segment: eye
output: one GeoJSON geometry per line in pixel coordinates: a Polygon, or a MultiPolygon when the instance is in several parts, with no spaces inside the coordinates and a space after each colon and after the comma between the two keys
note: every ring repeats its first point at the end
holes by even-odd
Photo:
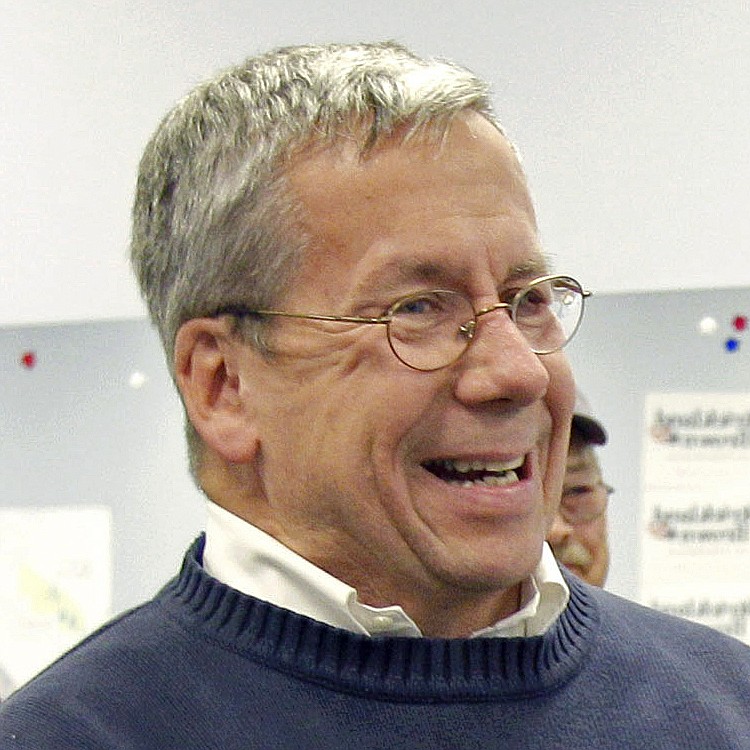
{"type": "Polygon", "coordinates": [[[393,312],[397,312],[400,315],[413,315],[417,316],[434,314],[445,308],[446,302],[443,295],[436,292],[425,292],[413,295],[399,301],[393,307],[393,312]]]}
{"type": "Polygon", "coordinates": [[[399,313],[404,314],[412,314],[416,315],[428,312],[432,309],[431,303],[429,299],[424,297],[410,299],[401,303],[398,308],[399,313]]]}
{"type": "Polygon", "coordinates": [[[473,316],[473,310],[469,301],[459,293],[446,290],[429,290],[410,295],[395,302],[390,309],[391,316],[397,316],[402,319],[407,319],[436,321],[457,320],[459,324],[473,316]]]}
{"type": "Polygon", "coordinates": [[[552,296],[549,291],[549,287],[543,286],[537,286],[527,292],[524,298],[526,302],[535,305],[549,305],[551,301],[552,296]]]}
{"type": "Polygon", "coordinates": [[[396,302],[390,309],[390,316],[393,335],[408,336],[415,332],[428,333],[435,338],[443,336],[452,341],[457,333],[466,336],[461,327],[472,320],[474,315],[471,303],[459,293],[447,290],[430,290],[413,294],[396,302]]]}
{"type": "Polygon", "coordinates": [[[565,499],[572,499],[580,497],[589,494],[593,492],[594,488],[589,486],[572,486],[564,489],[561,496],[565,499]]]}
{"type": "Polygon", "coordinates": [[[539,284],[524,290],[517,301],[517,309],[522,313],[534,314],[542,309],[547,308],[552,304],[552,294],[550,284],[539,284]]]}

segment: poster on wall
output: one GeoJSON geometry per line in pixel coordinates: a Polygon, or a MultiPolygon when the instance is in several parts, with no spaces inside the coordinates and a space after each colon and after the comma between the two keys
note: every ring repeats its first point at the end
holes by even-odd
{"type": "Polygon", "coordinates": [[[111,613],[112,577],[111,546],[111,509],[97,506],[20,508],[0,508],[0,614],[0,697],[4,697],[13,689],[26,681],[104,621],[111,613]]]}
{"type": "Polygon", "coordinates": [[[643,604],[711,626],[750,644],[750,393],[665,393],[647,395],[643,460],[641,594],[643,604]]]}

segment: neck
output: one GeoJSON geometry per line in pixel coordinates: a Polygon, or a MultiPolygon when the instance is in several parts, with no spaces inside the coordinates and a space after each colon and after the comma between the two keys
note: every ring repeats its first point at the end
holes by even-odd
{"type": "MultiPolygon", "coordinates": [[[[467,586],[464,581],[436,577],[423,568],[412,567],[397,570],[397,566],[387,565],[387,576],[374,576],[373,572],[380,568],[380,560],[341,555],[344,544],[331,544],[329,538],[318,540],[313,529],[304,535],[306,544],[303,549],[276,526],[242,511],[248,500],[243,497],[237,507],[225,502],[223,509],[236,518],[234,532],[217,530],[216,538],[226,541],[235,536],[235,542],[249,545],[251,550],[261,546],[261,540],[247,539],[241,521],[249,521],[252,528],[262,531],[282,546],[356,591],[358,603],[377,608],[400,606],[424,636],[436,638],[463,638],[492,626],[520,610],[524,583],[511,581],[507,588],[499,588],[495,582],[487,581],[467,586]]],[[[274,592],[267,592],[250,571],[245,571],[232,585],[254,595],[258,588],[261,598],[276,601],[274,592]]],[[[296,572],[292,578],[291,590],[296,590],[310,573],[303,570],[296,572]]],[[[285,600],[282,606],[297,611],[292,600],[285,600]]],[[[304,599],[309,591],[308,587],[296,593],[304,599]]],[[[276,551],[270,549],[262,551],[275,559],[276,551]]],[[[338,601],[336,593],[325,593],[338,601]]]]}
{"type": "Polygon", "coordinates": [[[500,600],[494,596],[492,601],[486,602],[481,601],[465,603],[461,609],[455,608],[451,609],[446,601],[446,608],[432,617],[427,612],[421,622],[417,621],[423,634],[428,637],[441,638],[466,638],[479,631],[489,627],[518,611],[521,603],[521,583],[503,591],[500,600]]]}
{"type": "Polygon", "coordinates": [[[492,625],[520,610],[522,585],[520,583],[500,591],[467,591],[449,587],[438,591],[434,590],[420,596],[388,595],[383,593],[375,594],[366,584],[357,588],[359,602],[374,607],[385,607],[396,604],[400,606],[419,628],[424,636],[432,638],[465,638],[492,625]]]}

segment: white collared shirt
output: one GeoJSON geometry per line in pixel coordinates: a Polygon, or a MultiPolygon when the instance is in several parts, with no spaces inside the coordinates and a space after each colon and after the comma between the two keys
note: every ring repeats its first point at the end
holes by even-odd
{"type": "MultiPolygon", "coordinates": [[[[420,629],[400,606],[372,607],[359,602],[357,590],[308,561],[261,530],[209,500],[203,563],[206,570],[213,577],[241,592],[335,627],[372,636],[395,636],[422,637],[420,629]]],[[[546,542],[540,562],[530,579],[522,584],[521,607],[516,613],[472,634],[472,637],[509,637],[541,635],[549,628],[566,607],[569,599],[569,589],[546,542]]]]}

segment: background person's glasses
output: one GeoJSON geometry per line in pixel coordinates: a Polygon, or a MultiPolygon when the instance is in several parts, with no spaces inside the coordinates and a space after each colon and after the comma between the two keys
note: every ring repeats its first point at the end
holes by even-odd
{"type": "Polygon", "coordinates": [[[359,324],[381,324],[386,326],[388,342],[395,356],[405,365],[418,371],[434,371],[448,366],[460,358],[468,348],[476,333],[480,317],[496,310],[505,310],[536,354],[546,354],[559,350],[569,342],[578,328],[583,314],[584,300],[589,294],[573,277],[557,275],[537,278],[513,294],[509,301],[499,302],[476,311],[471,301],[459,292],[440,289],[418,292],[396,300],[380,317],[373,318],[251,309],[242,305],[223,306],[216,314],[229,314],[240,317],[255,316],[271,316],[359,324]]]}
{"type": "Polygon", "coordinates": [[[561,501],[558,512],[566,523],[572,526],[580,526],[591,522],[603,516],[607,509],[609,496],[615,491],[612,487],[601,481],[591,485],[577,485],[563,489],[561,501]]]}

